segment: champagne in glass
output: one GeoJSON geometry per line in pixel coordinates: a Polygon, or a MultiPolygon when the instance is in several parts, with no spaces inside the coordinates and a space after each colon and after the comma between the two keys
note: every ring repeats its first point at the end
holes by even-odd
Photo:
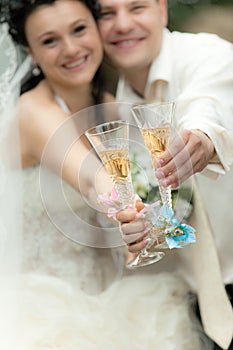
{"type": "MultiPolygon", "coordinates": [[[[85,134],[93,146],[96,152],[99,156],[106,170],[112,179],[121,204],[125,208],[131,205],[135,205],[134,201],[135,195],[131,178],[129,154],[129,125],[123,121],[115,121],[111,122],[107,122],[90,129],[85,132],[85,134]]],[[[161,252],[148,252],[146,248],[143,248],[139,253],[137,257],[128,263],[127,267],[130,269],[148,265],[159,261],[165,254],[161,252]]]]}
{"type": "Polygon", "coordinates": [[[112,179],[122,204],[124,207],[128,205],[133,203],[134,199],[134,192],[130,172],[129,153],[128,149],[125,147],[120,149],[114,150],[116,149],[107,149],[109,150],[99,152],[99,156],[106,170],[112,179]]]}
{"type": "Polygon", "coordinates": [[[128,124],[122,121],[117,121],[115,122],[110,122],[104,123],[88,130],[87,130],[85,134],[93,146],[96,152],[99,156],[107,172],[112,179],[119,197],[119,199],[123,207],[133,204],[135,195],[130,172],[129,150],[128,131],[128,124]]]}
{"type": "MultiPolygon", "coordinates": [[[[174,102],[167,102],[169,103],[155,104],[149,104],[137,105],[131,108],[135,119],[139,127],[144,140],[145,144],[151,155],[152,163],[153,168],[156,169],[156,162],[159,156],[167,149],[171,132],[171,128],[172,118],[174,110],[174,102]]],[[[161,197],[162,203],[172,209],[171,188],[162,186],[159,180],[159,189],[161,197]]]]}
{"type": "MultiPolygon", "coordinates": [[[[156,161],[161,154],[167,149],[171,132],[171,128],[169,125],[161,127],[149,128],[141,129],[141,131],[145,144],[151,155],[152,163],[153,168],[156,169],[156,161]]],[[[171,188],[170,187],[165,187],[160,184],[158,181],[160,194],[161,195],[162,203],[170,208],[172,208],[171,188]]]]}

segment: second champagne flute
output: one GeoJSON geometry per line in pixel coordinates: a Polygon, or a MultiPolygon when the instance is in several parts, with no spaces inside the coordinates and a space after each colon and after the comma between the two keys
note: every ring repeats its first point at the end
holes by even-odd
{"type": "MultiPolygon", "coordinates": [[[[151,156],[152,164],[153,167],[156,171],[157,165],[157,160],[160,155],[166,150],[168,146],[171,133],[172,117],[173,117],[175,102],[166,102],[168,103],[156,104],[156,103],[137,105],[132,107],[132,112],[137,124],[140,129],[145,144],[151,156]]],[[[159,190],[163,206],[168,208],[172,211],[172,202],[171,189],[169,185],[169,187],[165,187],[158,181],[159,190]]],[[[166,220],[169,220],[165,217],[161,217],[161,228],[154,228],[155,234],[157,237],[158,242],[157,243],[160,248],[167,248],[167,245],[164,239],[166,226],[170,225],[168,221],[166,225],[166,220]]]]}
{"type": "MultiPolygon", "coordinates": [[[[135,195],[132,182],[130,170],[129,149],[129,125],[123,121],[113,121],[111,122],[107,122],[99,125],[86,131],[85,134],[99,156],[107,172],[112,178],[119,200],[122,204],[122,208],[126,208],[130,205],[134,205],[134,201],[135,195]]],[[[133,261],[130,261],[127,266],[130,269],[148,265],[159,261],[165,254],[161,252],[148,252],[146,248],[144,248],[133,261]]]]}

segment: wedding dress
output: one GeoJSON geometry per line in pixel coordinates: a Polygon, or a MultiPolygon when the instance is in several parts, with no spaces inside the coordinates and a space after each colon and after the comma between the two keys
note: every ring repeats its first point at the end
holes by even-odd
{"type": "MultiPolygon", "coordinates": [[[[14,142],[13,152],[7,152],[7,160],[1,156],[1,179],[6,178],[0,194],[1,220],[6,215],[9,221],[1,223],[1,248],[0,252],[1,264],[1,330],[3,335],[0,339],[1,350],[129,350],[155,349],[172,350],[203,350],[209,348],[201,342],[197,323],[190,316],[188,293],[188,287],[178,275],[169,273],[147,274],[146,270],[129,272],[123,270],[124,258],[124,249],[121,247],[109,249],[94,248],[72,242],[50,221],[41,198],[38,166],[20,170],[19,149],[14,142]],[[10,159],[15,160],[18,155],[17,169],[7,166],[10,159]],[[21,220],[23,222],[21,234],[20,226],[21,220]],[[10,198],[14,201],[5,201],[10,198]]],[[[83,215],[89,216],[93,215],[81,198],[69,185],[64,184],[69,201],[73,203],[73,208],[83,215]]],[[[15,99],[9,94],[12,104],[2,104],[2,117],[10,119],[9,110],[14,111],[15,99]]],[[[4,40],[14,53],[14,46],[4,33],[4,40]]],[[[7,91],[13,92],[15,85],[8,79],[7,91]]],[[[5,138],[1,135],[1,144],[5,144],[5,152],[10,150],[5,138]]],[[[62,204],[57,215],[63,216],[62,204]]],[[[21,78],[17,80],[17,87],[20,82],[21,78]]],[[[4,126],[1,120],[2,131],[4,126]]],[[[95,217],[88,218],[94,221],[95,217]]],[[[4,97],[2,91],[0,98],[4,97]]]]}
{"type": "MultiPolygon", "coordinates": [[[[39,166],[23,170],[24,189],[25,197],[24,203],[23,252],[23,263],[19,294],[20,333],[19,342],[23,344],[22,350],[63,349],[102,349],[152,349],[159,347],[166,349],[199,349],[197,333],[192,334],[193,328],[190,319],[187,306],[187,287],[177,276],[163,273],[159,275],[139,275],[135,272],[129,275],[120,270],[120,264],[116,264],[115,253],[120,257],[123,253],[122,248],[110,249],[98,249],[84,246],[74,243],[63,236],[49,220],[41,202],[38,178],[39,166]]],[[[70,187],[69,198],[74,197],[78,207],[77,194],[70,187]]]]}

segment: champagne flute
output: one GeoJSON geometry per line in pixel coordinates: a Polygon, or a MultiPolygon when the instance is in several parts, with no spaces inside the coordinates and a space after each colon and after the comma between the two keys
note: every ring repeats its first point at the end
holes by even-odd
{"type": "MultiPolygon", "coordinates": [[[[130,170],[129,149],[129,125],[123,121],[113,121],[111,122],[107,122],[96,126],[86,131],[85,134],[100,158],[107,172],[112,179],[118,196],[123,208],[126,208],[130,205],[134,205],[135,194],[132,182],[130,170]]],[[[126,266],[130,269],[148,265],[157,262],[164,256],[164,252],[148,252],[146,248],[143,248],[139,253],[136,258],[129,262],[126,266]]]]}
{"type": "MultiPolygon", "coordinates": [[[[132,112],[138,126],[139,127],[146,146],[151,155],[152,165],[155,170],[157,169],[156,163],[159,156],[167,149],[169,142],[171,131],[172,118],[175,106],[174,102],[167,102],[169,103],[156,104],[156,103],[137,105],[132,107],[132,112]]],[[[165,206],[172,210],[172,203],[171,188],[170,186],[166,187],[162,185],[160,181],[158,181],[159,190],[163,206],[165,206]]],[[[160,238],[158,241],[158,246],[162,248],[167,248],[166,242],[162,243],[161,238],[161,233],[164,230],[160,228],[161,229],[157,229],[157,234],[160,238]]],[[[166,222],[166,218],[162,218],[165,220],[166,222]]],[[[156,229],[154,228],[154,229],[156,233],[156,229]]]]}

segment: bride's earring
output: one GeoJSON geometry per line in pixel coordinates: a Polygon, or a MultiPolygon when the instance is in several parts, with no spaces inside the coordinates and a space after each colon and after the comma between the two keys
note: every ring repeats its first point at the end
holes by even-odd
{"type": "Polygon", "coordinates": [[[36,64],[32,70],[32,74],[35,76],[39,76],[41,72],[40,68],[39,68],[36,64]]]}

